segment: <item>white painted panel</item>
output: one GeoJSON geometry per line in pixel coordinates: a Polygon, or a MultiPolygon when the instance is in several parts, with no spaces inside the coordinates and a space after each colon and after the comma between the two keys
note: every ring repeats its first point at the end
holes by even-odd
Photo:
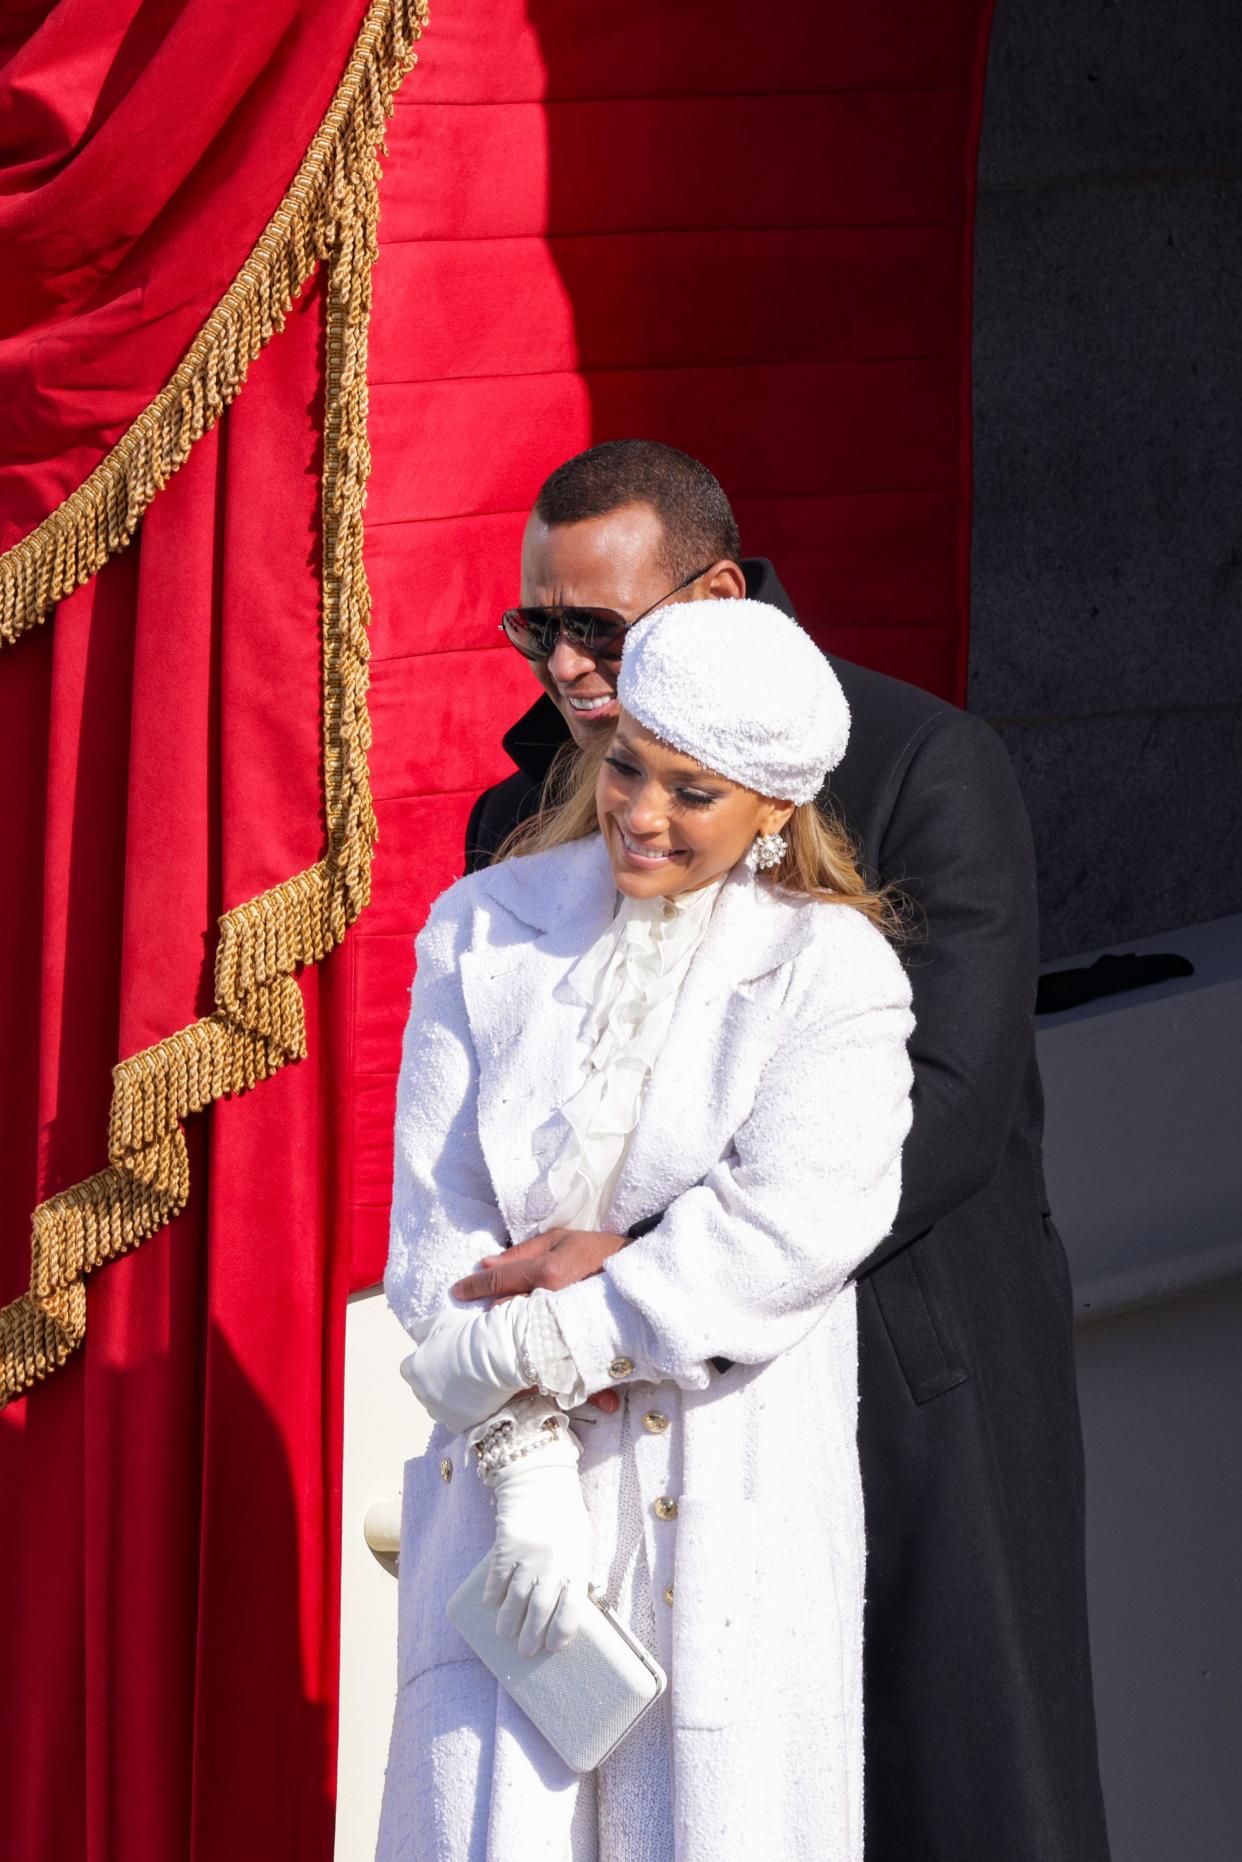
{"type": "MultiPolygon", "coordinates": [[[[1177,951],[1195,963],[1196,975],[1121,994],[1037,1021],[1037,1046],[1046,1099],[1045,1167],[1051,1205],[1069,1257],[1080,1316],[1095,1306],[1132,1303],[1110,1296],[1147,1287],[1149,1298],[1242,1271],[1242,919],[1235,917],[1127,943],[1127,949],[1177,951]]],[[[1057,969],[1091,959],[1069,959],[1057,969]]]]}
{"type": "Polygon", "coordinates": [[[424,1448],[432,1426],[399,1373],[399,1364],[413,1347],[377,1287],[350,1298],[346,1318],[342,1549],[340,1708],[335,1856],[338,1862],[368,1862],[374,1853],[396,1682],[397,1636],[397,1588],[394,1560],[377,1558],[363,1538],[363,1523],[371,1507],[385,1501],[399,1505],[404,1462],[424,1448]]]}

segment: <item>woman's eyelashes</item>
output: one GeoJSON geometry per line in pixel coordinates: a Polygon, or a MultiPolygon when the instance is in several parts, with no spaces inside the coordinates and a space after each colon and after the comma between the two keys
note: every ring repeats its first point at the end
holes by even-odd
{"type": "MultiPolygon", "coordinates": [[[[687,788],[677,788],[670,792],[676,799],[685,805],[694,808],[701,808],[709,806],[719,798],[713,795],[687,788]]],[[[605,762],[619,774],[626,778],[641,778],[642,771],[614,753],[605,757],[605,762]]]]}

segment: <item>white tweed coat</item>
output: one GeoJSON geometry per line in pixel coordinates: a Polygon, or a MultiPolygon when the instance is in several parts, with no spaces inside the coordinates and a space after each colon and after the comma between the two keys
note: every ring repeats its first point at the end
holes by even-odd
{"type": "MultiPolygon", "coordinates": [[[[615,1360],[630,1359],[638,1407],[655,1420],[634,1445],[663,1659],[670,1670],[677,1862],[857,1862],[862,1855],[862,1634],[864,1534],[856,1441],[857,1357],[852,1269],[885,1236],[898,1206],[900,1149],[909,1123],[909,988],[897,957],[872,925],[847,907],[778,895],[740,867],[728,878],[685,981],[614,1196],[609,1226],[619,1232],[663,1210],[659,1225],[610,1259],[604,1273],[554,1295],[557,1317],[590,1390],[607,1386],[615,1360]]],[[[559,1142],[557,1109],[578,1082],[585,1008],[565,975],[610,921],[617,897],[599,836],[469,875],[439,898],[417,943],[418,968],[400,1075],[387,1298],[416,1340],[481,1255],[540,1231],[547,1198],[540,1167],[559,1142]]],[[[490,1497],[466,1464],[461,1441],[438,1426],[426,1454],[407,1463],[401,1556],[399,1681],[378,1856],[392,1862],[564,1862],[575,1782],[445,1621],[444,1601],[491,1543],[490,1497]]],[[[600,1574],[607,1575],[616,1531],[616,1472],[586,1439],[582,1467],[600,1574]]]]}

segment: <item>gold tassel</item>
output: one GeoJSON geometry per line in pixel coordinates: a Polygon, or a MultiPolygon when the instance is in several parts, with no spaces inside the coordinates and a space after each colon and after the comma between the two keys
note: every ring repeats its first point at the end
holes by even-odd
{"type": "Polygon", "coordinates": [[[375,823],[367,761],[371,738],[367,706],[370,598],[363,560],[363,507],[370,462],[367,434],[367,345],[378,214],[379,145],[397,87],[415,62],[413,47],[427,19],[425,0],[372,0],[339,89],[280,209],[172,379],[93,474],[51,517],[0,559],[0,640],[12,640],[128,541],[152,497],[237,393],[250,362],[277,328],[316,262],[327,259],[325,439],[322,478],[322,707],[327,852],[316,864],[221,915],[211,1013],[114,1067],[107,1168],[40,1203],[33,1215],[30,1290],[0,1310],[0,1407],[63,1364],[85,1337],[85,1274],[139,1244],[184,1209],[190,1188],[183,1120],[218,1099],[243,1092],[307,1053],[303,1004],[295,972],[332,951],[368,902],[375,823]]]}

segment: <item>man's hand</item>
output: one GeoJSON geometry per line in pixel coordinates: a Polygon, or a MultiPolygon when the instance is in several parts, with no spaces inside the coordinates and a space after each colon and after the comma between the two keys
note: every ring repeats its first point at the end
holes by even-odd
{"type": "Polygon", "coordinates": [[[497,1256],[486,1257],[478,1271],[463,1278],[451,1290],[454,1297],[463,1300],[507,1298],[540,1289],[556,1292],[601,1271],[605,1260],[626,1244],[626,1238],[616,1234],[556,1228],[517,1244],[497,1256]]]}
{"type": "MultiPolygon", "coordinates": [[[[574,1284],[601,1271],[605,1260],[625,1245],[627,1238],[616,1234],[556,1228],[515,1245],[497,1256],[487,1257],[476,1272],[463,1278],[450,1291],[459,1300],[504,1299],[539,1289],[554,1291],[574,1284]]],[[[607,1414],[616,1413],[621,1401],[616,1391],[608,1389],[595,1394],[589,1401],[607,1414]]]]}

